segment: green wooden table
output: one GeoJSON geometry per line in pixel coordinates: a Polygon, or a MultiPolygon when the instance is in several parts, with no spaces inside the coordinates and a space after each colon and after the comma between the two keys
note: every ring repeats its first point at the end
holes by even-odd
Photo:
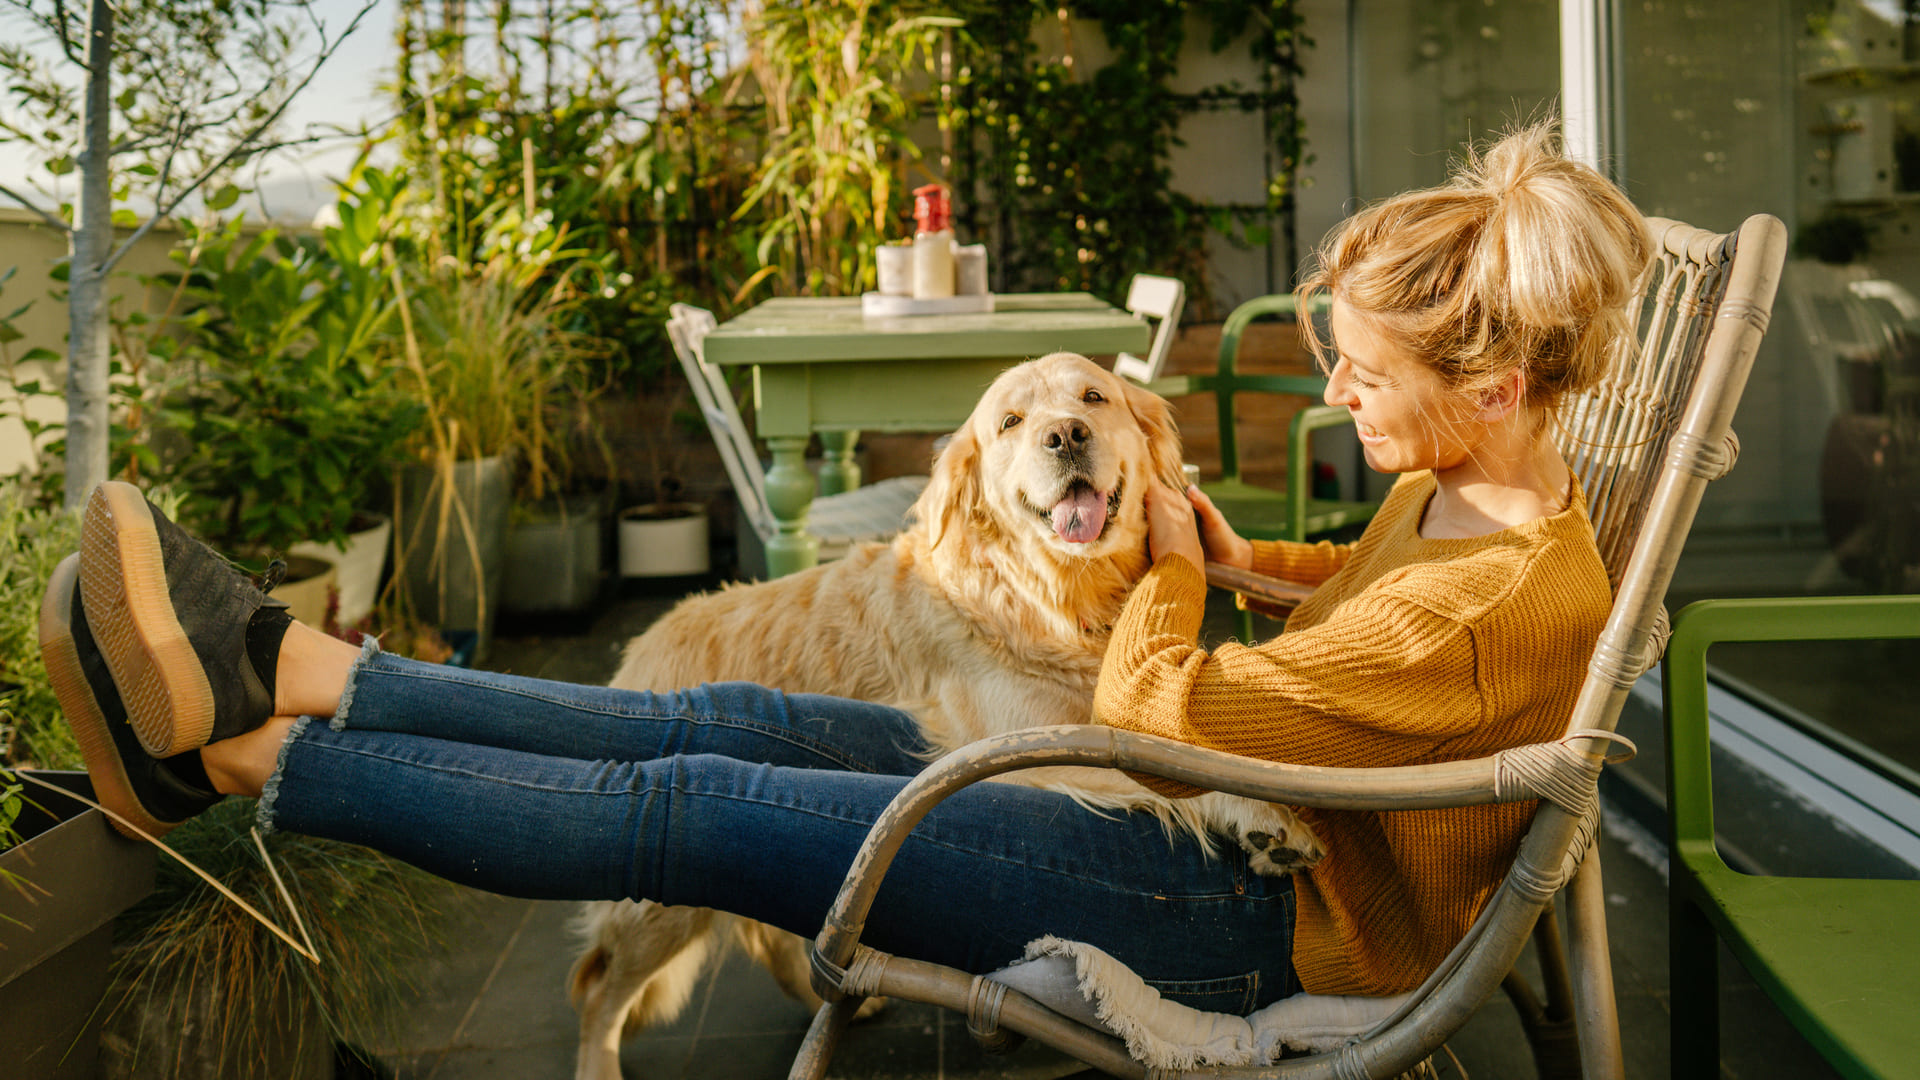
{"type": "Polygon", "coordinates": [[[756,431],[768,444],[773,460],[767,475],[768,502],[780,532],[767,546],[768,571],[774,577],[816,564],[818,545],[805,531],[806,516],[816,488],[804,460],[810,436],[820,434],[827,458],[820,471],[820,487],[827,492],[850,490],[861,482],[852,451],[861,431],[947,431],[964,421],[988,384],[1011,364],[1061,350],[1093,355],[1146,351],[1151,334],[1145,322],[1086,293],[998,294],[993,313],[866,319],[859,298],[774,298],[718,326],[705,337],[704,356],[714,364],[752,367],[756,431]]]}

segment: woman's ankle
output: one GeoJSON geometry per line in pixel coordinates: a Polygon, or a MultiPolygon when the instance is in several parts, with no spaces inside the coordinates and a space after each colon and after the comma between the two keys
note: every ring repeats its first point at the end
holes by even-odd
{"type": "Polygon", "coordinates": [[[199,750],[201,763],[214,790],[222,794],[258,798],[278,765],[280,749],[295,722],[292,716],[275,716],[259,727],[235,737],[207,744],[199,750]]]}
{"type": "Polygon", "coordinates": [[[294,622],[287,629],[280,643],[275,667],[274,710],[277,715],[332,717],[338,709],[340,698],[351,670],[360,653],[358,647],[299,622],[294,622]]]}

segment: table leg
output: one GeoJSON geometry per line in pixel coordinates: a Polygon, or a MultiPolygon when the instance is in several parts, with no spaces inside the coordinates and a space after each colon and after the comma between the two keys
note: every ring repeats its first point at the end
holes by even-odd
{"type": "Polygon", "coordinates": [[[819,494],[827,495],[856,490],[861,484],[861,469],[854,459],[855,448],[859,435],[857,430],[825,431],[819,433],[823,449],[823,460],[819,472],[819,494]]]}
{"type": "Polygon", "coordinates": [[[814,480],[806,465],[807,438],[775,437],[767,440],[772,456],[772,464],[766,475],[767,500],[779,532],[766,543],[767,570],[769,577],[778,577],[812,567],[818,563],[818,541],[804,531],[808,510],[814,495],[814,480]]]}

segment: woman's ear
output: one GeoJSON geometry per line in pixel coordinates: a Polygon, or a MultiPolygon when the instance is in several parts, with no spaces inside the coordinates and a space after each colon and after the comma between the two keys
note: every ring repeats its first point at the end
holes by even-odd
{"type": "Polygon", "coordinates": [[[1498,423],[1504,420],[1524,403],[1526,394],[1526,377],[1523,369],[1516,368],[1503,377],[1496,385],[1479,394],[1479,406],[1474,418],[1485,423],[1498,423]]]}

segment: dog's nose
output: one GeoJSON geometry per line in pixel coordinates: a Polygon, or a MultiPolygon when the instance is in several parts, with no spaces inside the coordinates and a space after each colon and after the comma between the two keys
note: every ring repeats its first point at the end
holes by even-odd
{"type": "Polygon", "coordinates": [[[1057,454],[1066,455],[1084,450],[1091,437],[1091,431],[1083,420],[1069,418],[1055,422],[1043,430],[1042,445],[1047,449],[1057,454]]]}

